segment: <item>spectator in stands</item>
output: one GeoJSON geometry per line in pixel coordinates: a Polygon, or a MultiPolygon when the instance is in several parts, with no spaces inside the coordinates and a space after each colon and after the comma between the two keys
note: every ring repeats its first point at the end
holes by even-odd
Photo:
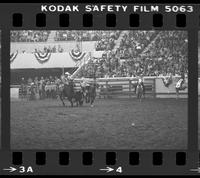
{"type": "Polygon", "coordinates": [[[50,33],[50,31],[43,31],[39,30],[41,31],[33,30],[24,30],[22,31],[12,31],[11,34],[11,42],[46,42],[50,33]]]}

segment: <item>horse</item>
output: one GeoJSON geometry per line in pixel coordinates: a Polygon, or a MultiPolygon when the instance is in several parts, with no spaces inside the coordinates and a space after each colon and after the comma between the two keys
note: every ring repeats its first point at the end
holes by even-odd
{"type": "Polygon", "coordinates": [[[65,106],[65,101],[64,103],[65,96],[68,99],[71,104],[71,107],[75,106],[74,105],[73,101],[74,102],[76,103],[76,106],[82,106],[83,104],[83,92],[81,91],[75,91],[74,89],[75,85],[73,81],[71,79],[68,84],[60,84],[58,87],[58,95],[60,99],[62,102],[63,106],[65,106]]]}
{"type": "Polygon", "coordinates": [[[86,85],[88,86],[82,87],[84,94],[85,102],[88,103],[90,102],[89,92],[90,88],[90,85],[86,85]]]}
{"type": "Polygon", "coordinates": [[[92,83],[87,86],[83,87],[82,86],[85,95],[85,99],[86,103],[90,103],[91,107],[95,106],[93,104],[95,100],[96,96],[96,88],[100,87],[99,86],[99,85],[95,83],[92,83]]]}
{"type": "Polygon", "coordinates": [[[142,97],[143,95],[144,97],[144,88],[142,84],[143,83],[138,82],[136,89],[136,93],[137,97],[140,101],[141,103],[142,97]]]}
{"type": "Polygon", "coordinates": [[[176,97],[177,95],[176,99],[180,98],[179,97],[179,91],[182,91],[186,89],[187,87],[186,83],[185,85],[185,80],[182,78],[177,81],[179,82],[177,82],[175,87],[176,91],[176,97]]]}

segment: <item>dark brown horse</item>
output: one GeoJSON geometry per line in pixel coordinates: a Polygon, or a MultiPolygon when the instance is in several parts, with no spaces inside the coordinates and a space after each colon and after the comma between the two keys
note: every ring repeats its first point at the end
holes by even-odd
{"type": "Polygon", "coordinates": [[[74,101],[76,104],[76,106],[82,106],[83,104],[83,94],[82,90],[76,91],[74,89],[75,85],[73,81],[74,80],[70,80],[68,84],[60,84],[58,88],[58,93],[59,97],[62,102],[63,106],[65,106],[66,105],[64,101],[64,100],[66,97],[69,101],[71,105],[72,108],[74,105],[74,101]]]}
{"type": "Polygon", "coordinates": [[[85,87],[82,87],[83,89],[86,103],[90,103],[91,107],[95,106],[93,104],[95,100],[96,96],[96,90],[99,86],[99,84],[95,83],[90,83],[90,85],[85,87]]]}

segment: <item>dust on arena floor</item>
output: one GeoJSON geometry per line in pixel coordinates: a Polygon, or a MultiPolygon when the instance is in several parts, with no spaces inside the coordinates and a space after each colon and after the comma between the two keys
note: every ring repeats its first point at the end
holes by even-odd
{"type": "Polygon", "coordinates": [[[11,148],[14,149],[187,149],[187,120],[188,116],[187,111],[187,99],[154,99],[150,98],[146,99],[141,102],[134,98],[130,99],[97,99],[93,108],[86,104],[82,107],[62,107],[60,100],[47,100],[25,101],[11,101],[11,148]]]}

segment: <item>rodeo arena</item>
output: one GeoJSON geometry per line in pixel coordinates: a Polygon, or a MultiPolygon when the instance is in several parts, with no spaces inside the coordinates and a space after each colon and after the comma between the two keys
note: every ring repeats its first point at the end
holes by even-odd
{"type": "Polygon", "coordinates": [[[10,83],[11,115],[11,149],[18,149],[187,149],[187,117],[188,79],[188,39],[186,31],[158,31],[154,30],[148,31],[80,31],[74,30],[44,31],[24,30],[22,31],[11,31],[11,50],[10,57],[11,79],[10,83]]]}

